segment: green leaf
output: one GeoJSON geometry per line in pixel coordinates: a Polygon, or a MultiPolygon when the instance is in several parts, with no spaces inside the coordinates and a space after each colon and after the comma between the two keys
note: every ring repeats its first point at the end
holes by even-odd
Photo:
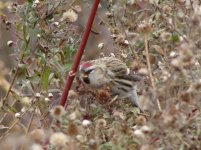
{"type": "Polygon", "coordinates": [[[101,145],[100,146],[100,150],[121,150],[121,148],[117,145],[115,145],[111,142],[107,142],[101,145]]]}
{"type": "Polygon", "coordinates": [[[35,53],[36,57],[40,63],[42,63],[46,62],[46,58],[45,57],[43,54],[44,53],[38,52],[35,53]]]}
{"type": "Polygon", "coordinates": [[[21,28],[21,24],[20,20],[17,24],[17,34],[20,30],[21,28]]]}
{"type": "Polygon", "coordinates": [[[33,0],[28,0],[28,3],[32,5],[33,4],[33,0]]]}
{"type": "Polygon", "coordinates": [[[49,81],[50,69],[47,67],[46,67],[43,74],[42,81],[41,80],[42,84],[42,89],[46,91],[48,90],[49,81]]]}
{"type": "Polygon", "coordinates": [[[23,33],[24,39],[26,42],[27,33],[27,29],[25,24],[23,27],[23,33]]]}
{"type": "Polygon", "coordinates": [[[70,70],[71,66],[72,66],[73,62],[70,62],[64,66],[64,70],[65,72],[70,70]]]}
{"type": "Polygon", "coordinates": [[[172,42],[176,43],[180,41],[179,38],[178,34],[174,33],[173,33],[171,38],[172,42]]]}
{"type": "Polygon", "coordinates": [[[66,47],[65,48],[65,52],[64,53],[65,57],[69,58],[73,57],[72,56],[76,51],[76,49],[72,46],[68,46],[66,47]]]}
{"type": "Polygon", "coordinates": [[[185,145],[181,144],[179,150],[184,150],[184,146],[185,145]]]}
{"type": "Polygon", "coordinates": [[[37,83],[40,81],[40,77],[39,76],[41,75],[35,74],[33,76],[29,76],[25,78],[27,79],[33,83],[39,84],[37,83]]]}

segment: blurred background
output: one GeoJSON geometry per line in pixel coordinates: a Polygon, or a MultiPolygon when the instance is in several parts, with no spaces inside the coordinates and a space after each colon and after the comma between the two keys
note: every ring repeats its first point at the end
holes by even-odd
{"type": "MultiPolygon", "coordinates": [[[[88,42],[85,49],[85,59],[93,59],[99,56],[99,55],[102,51],[106,56],[115,51],[115,49],[113,45],[113,41],[107,28],[103,26],[100,25],[100,22],[106,18],[105,11],[106,13],[106,6],[103,1],[101,4],[98,10],[93,26],[92,31],[88,40],[88,42]],[[102,50],[98,49],[98,44],[100,43],[104,43],[104,49],[102,50]]],[[[5,27],[4,28],[0,22],[0,60],[5,63],[5,65],[9,68],[13,66],[13,57],[10,56],[13,54],[12,48],[7,47],[7,42],[11,40],[11,41],[15,41],[15,37],[11,32],[6,30],[5,27]]],[[[78,0],[74,2],[74,5],[78,5],[81,7],[82,11],[83,12],[79,13],[78,20],[74,23],[79,27],[80,33],[82,33],[85,27],[85,25],[87,21],[89,12],[91,7],[92,1],[87,3],[83,0],[78,0]]],[[[13,1],[7,0],[1,0],[0,3],[0,14],[5,14],[10,17],[10,20],[12,18],[12,14],[9,13],[8,8],[11,4],[11,1],[13,4],[13,1]]],[[[22,4],[27,0],[16,0],[16,3],[21,4],[22,4]]]]}

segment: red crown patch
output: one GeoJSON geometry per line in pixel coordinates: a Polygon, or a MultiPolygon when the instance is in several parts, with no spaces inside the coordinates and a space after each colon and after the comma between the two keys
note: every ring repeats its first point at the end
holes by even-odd
{"type": "Polygon", "coordinates": [[[93,65],[88,61],[86,62],[84,62],[79,66],[83,69],[85,69],[93,65]]]}

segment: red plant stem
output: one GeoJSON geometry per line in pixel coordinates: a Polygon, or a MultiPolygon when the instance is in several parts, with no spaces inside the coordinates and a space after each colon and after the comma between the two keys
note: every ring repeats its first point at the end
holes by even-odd
{"type": "Polygon", "coordinates": [[[93,6],[92,6],[91,10],[86,27],[86,28],[83,35],[82,40],[75,56],[73,65],[70,72],[69,71],[69,76],[68,74],[67,79],[62,96],[61,95],[60,105],[65,106],[65,103],[67,108],[67,100],[68,94],[70,89],[77,70],[85,47],[90,33],[91,29],[95,16],[100,0],[94,0],[93,6]]]}

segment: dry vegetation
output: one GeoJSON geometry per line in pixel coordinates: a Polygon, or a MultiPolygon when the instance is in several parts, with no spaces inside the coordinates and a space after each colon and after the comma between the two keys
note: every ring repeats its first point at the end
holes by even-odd
{"type": "MultiPolygon", "coordinates": [[[[116,52],[111,54],[125,61],[132,71],[142,75],[145,79],[139,85],[138,91],[142,107],[149,116],[139,115],[139,110],[131,106],[129,102],[119,100],[113,101],[108,89],[93,91],[86,89],[81,86],[74,87],[70,92],[67,110],[58,105],[60,96],[65,83],[65,77],[70,68],[73,61],[72,57],[75,53],[80,41],[81,33],[78,23],[78,16],[83,12],[83,8],[76,1],[68,0],[57,1],[51,0],[44,1],[40,0],[29,0],[20,5],[13,2],[7,6],[13,17],[1,16],[1,24],[8,32],[14,36],[15,40],[7,42],[7,46],[14,52],[12,56],[16,66],[10,72],[0,61],[0,87],[4,94],[1,98],[0,127],[0,143],[1,149],[8,150],[12,149],[53,150],[126,150],[188,150],[201,150],[201,88],[201,70],[200,66],[201,60],[201,3],[197,0],[121,0],[115,1],[109,0],[101,1],[100,9],[104,10],[104,14],[97,14],[100,25],[109,30],[116,52]],[[158,110],[161,104],[161,111],[158,110]]],[[[102,56],[106,50],[105,43],[99,43],[97,46],[102,56]]],[[[86,1],[85,5],[92,5],[86,1]]],[[[93,32],[90,34],[102,34],[93,32]]],[[[79,84],[75,82],[75,86],[79,84]]]]}

